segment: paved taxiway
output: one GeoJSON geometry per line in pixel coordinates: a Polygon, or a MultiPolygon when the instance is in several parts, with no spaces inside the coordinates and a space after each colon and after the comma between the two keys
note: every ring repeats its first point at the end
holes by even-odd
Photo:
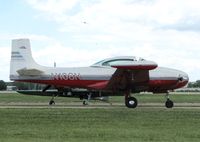
{"type": "MultiPolygon", "coordinates": [[[[88,105],[85,105],[85,106],[78,102],[76,103],[68,103],[70,104],[63,103],[59,103],[55,105],[50,106],[46,103],[0,103],[0,109],[11,108],[29,108],[40,109],[45,108],[65,108],[77,108],[83,109],[106,108],[106,109],[113,108],[126,108],[124,104],[122,103],[114,103],[110,104],[102,103],[92,103],[88,105]]],[[[190,108],[195,109],[200,109],[200,103],[175,103],[173,109],[179,108],[190,109],[190,108]]],[[[164,104],[162,103],[140,103],[139,105],[138,103],[138,108],[165,108],[164,104]]]]}

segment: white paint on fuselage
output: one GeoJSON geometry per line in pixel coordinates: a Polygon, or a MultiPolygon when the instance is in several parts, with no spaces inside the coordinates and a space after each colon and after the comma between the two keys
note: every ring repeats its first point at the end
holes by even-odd
{"type": "Polygon", "coordinates": [[[163,67],[157,67],[156,69],[152,70],[149,71],[150,80],[175,80],[179,78],[179,77],[183,77],[187,79],[188,79],[188,75],[185,73],[179,70],[169,68],[163,67]]]}
{"type": "MultiPolygon", "coordinates": [[[[80,75],[81,80],[109,80],[112,76],[116,70],[116,68],[108,67],[80,67],[76,68],[50,68],[46,69],[45,74],[50,76],[52,74],[71,74],[80,75]]],[[[188,75],[185,73],[181,71],[169,68],[161,67],[157,67],[156,69],[152,70],[149,71],[150,80],[176,80],[181,76],[187,78],[188,78],[188,75]]]]}

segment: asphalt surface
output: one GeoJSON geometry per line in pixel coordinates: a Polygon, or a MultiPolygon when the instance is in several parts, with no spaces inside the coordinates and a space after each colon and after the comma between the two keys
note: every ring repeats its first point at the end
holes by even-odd
{"type": "MultiPolygon", "coordinates": [[[[68,103],[70,104],[62,103],[58,103],[55,105],[51,105],[51,106],[46,103],[22,103],[18,102],[20,103],[0,103],[0,109],[9,108],[32,108],[36,109],[49,108],[69,108],[78,108],[82,109],[97,108],[104,108],[108,109],[113,108],[126,108],[126,106],[122,103],[114,103],[110,104],[106,103],[91,103],[88,105],[83,105],[80,103],[79,102],[75,103],[68,103]]],[[[175,103],[173,109],[180,108],[189,109],[191,108],[196,109],[200,109],[200,103],[175,103]]],[[[162,103],[140,103],[137,108],[165,108],[165,105],[162,103]]]]}

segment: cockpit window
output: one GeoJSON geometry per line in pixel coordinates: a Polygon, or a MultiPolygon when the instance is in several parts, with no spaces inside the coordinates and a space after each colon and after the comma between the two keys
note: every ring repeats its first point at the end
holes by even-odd
{"type": "Polygon", "coordinates": [[[103,63],[102,66],[111,66],[113,64],[123,64],[124,62],[131,61],[135,61],[132,59],[117,59],[115,60],[111,60],[103,63]]]}
{"type": "Polygon", "coordinates": [[[126,62],[135,61],[145,61],[145,59],[141,58],[137,58],[133,56],[128,56],[126,57],[121,57],[106,59],[100,61],[92,65],[93,67],[106,66],[110,66],[118,64],[126,64],[126,62]]]}

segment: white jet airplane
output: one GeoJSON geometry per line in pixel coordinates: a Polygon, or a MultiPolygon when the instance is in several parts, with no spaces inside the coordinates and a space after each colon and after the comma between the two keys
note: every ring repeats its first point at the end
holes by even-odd
{"type": "MultiPolygon", "coordinates": [[[[123,57],[118,57],[106,59],[96,63],[88,67],[73,67],[69,68],[51,67],[47,67],[39,65],[35,62],[32,56],[29,39],[13,39],[12,42],[12,47],[10,67],[10,80],[14,81],[44,84],[48,85],[41,91],[39,92],[32,92],[36,94],[40,93],[40,95],[44,95],[48,94],[48,89],[53,85],[58,91],[49,93],[51,94],[63,96],[80,97],[80,99],[93,99],[97,98],[103,100],[105,96],[125,95],[125,105],[129,108],[135,108],[138,104],[136,98],[131,96],[131,93],[142,92],[146,91],[156,93],[166,93],[166,101],[165,105],[168,109],[173,107],[173,101],[170,100],[169,96],[168,91],[183,87],[187,84],[189,79],[187,74],[181,71],[169,68],[159,67],[155,62],[147,60],[141,58],[137,59],[134,57],[127,56],[123,57]],[[72,91],[77,89],[78,88],[80,90],[85,89],[88,91],[72,91]]],[[[48,104],[55,104],[53,97],[48,104]]],[[[29,91],[21,92],[22,93],[32,94],[29,91]]],[[[86,102],[82,102],[85,104],[86,102]]]]}

